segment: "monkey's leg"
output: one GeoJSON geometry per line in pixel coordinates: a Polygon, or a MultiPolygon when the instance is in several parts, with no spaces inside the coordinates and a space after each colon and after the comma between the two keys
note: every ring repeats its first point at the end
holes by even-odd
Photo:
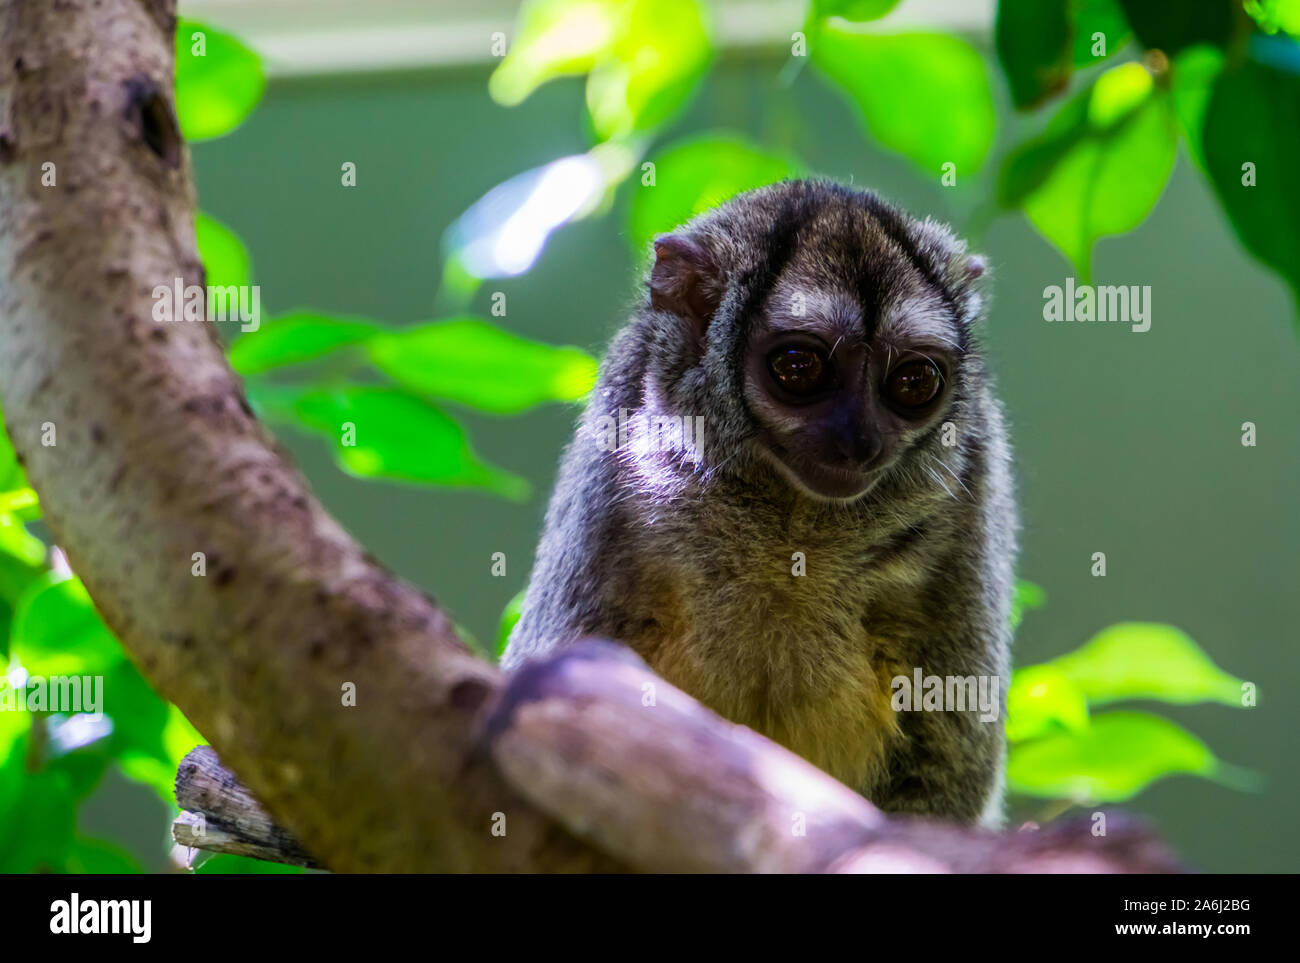
{"type": "Polygon", "coordinates": [[[1001,800],[1005,743],[1001,710],[993,720],[981,721],[980,709],[961,711],[924,710],[899,713],[902,738],[890,756],[886,777],[867,795],[878,807],[887,812],[912,813],[964,824],[998,825],[1001,820],[1001,800]]]}

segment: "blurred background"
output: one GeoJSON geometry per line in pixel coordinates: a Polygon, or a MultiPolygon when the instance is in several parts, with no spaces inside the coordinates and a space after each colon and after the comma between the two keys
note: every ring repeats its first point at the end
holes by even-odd
{"type": "MultiPolygon", "coordinates": [[[[1123,708],[1168,719],[1213,757],[1155,762],[1144,768],[1033,789],[1012,795],[1012,818],[1047,820],[1077,801],[1086,813],[1122,807],[1145,815],[1193,866],[1212,871],[1294,871],[1300,851],[1294,735],[1300,726],[1297,569],[1300,372],[1294,280],[1267,244],[1261,261],[1249,218],[1227,202],[1209,134],[1188,127],[1169,78],[1183,61],[1200,71],[1196,30],[1158,48],[1147,25],[1134,36],[1142,5],[1082,3],[1082,9],[1115,25],[1105,57],[1042,56],[1052,31],[1021,12],[1043,64],[1019,71],[1016,35],[993,0],[842,3],[818,35],[808,2],[714,2],[701,7],[708,49],[680,96],[647,100],[652,119],[606,112],[582,65],[503,64],[528,34],[517,3],[495,0],[342,3],[332,0],[182,0],[182,14],[232,35],[260,56],[267,83],[256,107],[236,129],[192,146],[201,209],[243,239],[268,317],[302,309],[404,329],[439,319],[474,316],[524,339],[599,355],[637,293],[647,225],[663,229],[734,187],[804,171],[871,188],[910,211],[951,222],[992,264],[993,303],[983,335],[1010,422],[1022,516],[1023,615],[1013,652],[1017,667],[1049,663],[1119,622],[1173,625],[1222,670],[1203,693],[1159,687],[1187,666],[1154,667],[1123,708]],[[1105,154],[1125,137],[1054,144],[1041,132],[1079,102],[1096,125],[1103,92],[1124,82],[1120,111],[1142,112],[1168,95],[1169,148],[1105,154]],[[1044,288],[1067,281],[1151,286],[1151,330],[1136,334],[1128,325],[1045,322],[1044,288]],[[972,56],[959,71],[949,48],[862,47],[877,60],[816,61],[835,29],[852,38],[939,36],[972,56]],[[1043,212],[1091,190],[1151,194],[1134,212],[1087,208],[1065,229],[1043,212]],[[539,196],[553,201],[527,228],[538,241],[509,257],[482,242],[539,196]],[[600,191],[582,177],[513,180],[563,158],[590,158],[595,144],[600,191]],[[1077,185],[1057,179],[1071,149],[1106,175],[1077,185]],[[657,211],[646,195],[714,179],[657,211]],[[1057,167],[1016,182],[1016,159],[1042,162],[1044,147],[1057,167]],[[1258,684],[1258,705],[1231,704],[1241,679],[1258,684]],[[973,135],[957,129],[987,105],[987,121],[973,135]],[[1105,577],[1094,575],[1095,552],[1106,553],[1105,577]],[[1244,422],[1255,424],[1255,445],[1242,444],[1244,422]],[[655,162],[656,186],[646,186],[644,162],[655,162]],[[927,101],[916,93],[933,76],[937,89],[927,101]],[[1150,78],[1133,86],[1126,64],[1150,78]],[[799,33],[815,53],[798,54],[799,33]]],[[[503,611],[525,585],[557,461],[578,411],[559,391],[494,412],[465,392],[432,390],[491,472],[438,485],[386,480],[329,444],[319,423],[275,393],[287,382],[251,345],[276,327],[273,319],[243,347],[251,392],[290,448],[328,509],[389,567],[432,593],[487,652],[495,649],[503,611]],[[496,552],[505,553],[506,575],[491,574],[496,552]]],[[[146,868],[165,868],[168,809],[157,791],[108,765],[81,808],[77,831],[120,843],[146,868]]],[[[1300,171],[1293,135],[1268,156],[1252,144],[1228,152],[1234,174],[1245,160],[1259,163],[1259,191],[1300,171]]],[[[1277,125],[1300,124],[1289,86],[1276,86],[1277,125]]],[[[1239,2],[1230,29],[1288,43],[1286,31],[1239,26],[1239,2]]],[[[1232,70],[1235,41],[1224,41],[1208,71],[1232,70]]],[[[1096,745],[1075,743],[1072,762],[1087,771],[1096,745]]],[[[1191,3],[1178,16],[1204,23],[1213,4],[1191,3]]],[[[675,2],[658,14],[685,45],[675,2]]],[[[423,444],[419,425],[394,428],[411,447],[423,444]]],[[[1115,696],[1087,691],[1090,711],[1115,696]]],[[[1295,211],[1293,193],[1267,203],[1295,211]]]]}

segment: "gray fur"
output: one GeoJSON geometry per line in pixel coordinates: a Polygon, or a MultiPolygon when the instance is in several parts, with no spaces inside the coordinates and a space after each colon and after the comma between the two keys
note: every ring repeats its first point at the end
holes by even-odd
{"type": "Polygon", "coordinates": [[[719,303],[707,328],[702,355],[689,349],[689,326],[683,318],[652,307],[648,293],[613,342],[559,474],[522,614],[502,661],[507,668],[553,652],[586,634],[628,643],[659,673],[723,715],[781,741],[889,811],[925,814],[965,823],[1000,820],[1004,721],[981,722],[974,711],[895,712],[889,708],[890,680],[921,667],[926,675],[997,677],[1005,704],[1016,521],[1003,419],[971,329],[983,312],[978,280],[984,268],[944,226],[914,220],[869,194],[824,182],[792,181],[749,192],[693,220],[678,232],[704,247],[719,266],[719,303]],[[775,469],[754,441],[764,428],[746,399],[745,364],[750,340],[782,299],[794,291],[830,292],[857,320],[864,342],[891,352],[918,327],[954,346],[951,383],[942,411],[920,429],[897,433],[889,466],[867,493],[852,500],[823,500],[800,490],[775,469]],[[705,438],[693,460],[681,451],[605,451],[596,441],[608,416],[620,410],[705,416],[705,438]],[[795,552],[806,556],[806,576],[791,575],[795,552]],[[944,447],[941,428],[953,424],[957,444],[944,447]]]}

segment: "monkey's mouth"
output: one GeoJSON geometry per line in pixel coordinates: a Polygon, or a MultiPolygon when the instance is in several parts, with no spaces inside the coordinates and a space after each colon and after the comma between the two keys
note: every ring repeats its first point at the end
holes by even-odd
{"type": "Polygon", "coordinates": [[[827,499],[850,500],[863,496],[872,486],[876,478],[876,472],[863,472],[835,467],[813,462],[801,462],[791,467],[798,476],[804,487],[814,494],[827,499]]]}
{"type": "Polygon", "coordinates": [[[803,493],[817,499],[851,501],[860,498],[872,488],[880,476],[881,470],[877,467],[865,471],[839,467],[792,453],[782,445],[769,438],[759,445],[759,449],[786,480],[803,493]]]}

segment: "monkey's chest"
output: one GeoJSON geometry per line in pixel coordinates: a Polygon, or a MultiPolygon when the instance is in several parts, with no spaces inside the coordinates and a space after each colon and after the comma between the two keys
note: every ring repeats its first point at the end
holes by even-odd
{"type": "Polygon", "coordinates": [[[862,618],[860,595],[849,586],[811,583],[798,575],[786,575],[789,584],[732,573],[731,579],[651,577],[654,612],[624,624],[622,638],[634,646],[659,674],[729,719],[748,726],[782,744],[854,788],[865,792],[882,771],[884,758],[898,734],[896,716],[890,705],[890,680],[900,671],[898,654],[888,640],[874,635],[862,618]]]}

